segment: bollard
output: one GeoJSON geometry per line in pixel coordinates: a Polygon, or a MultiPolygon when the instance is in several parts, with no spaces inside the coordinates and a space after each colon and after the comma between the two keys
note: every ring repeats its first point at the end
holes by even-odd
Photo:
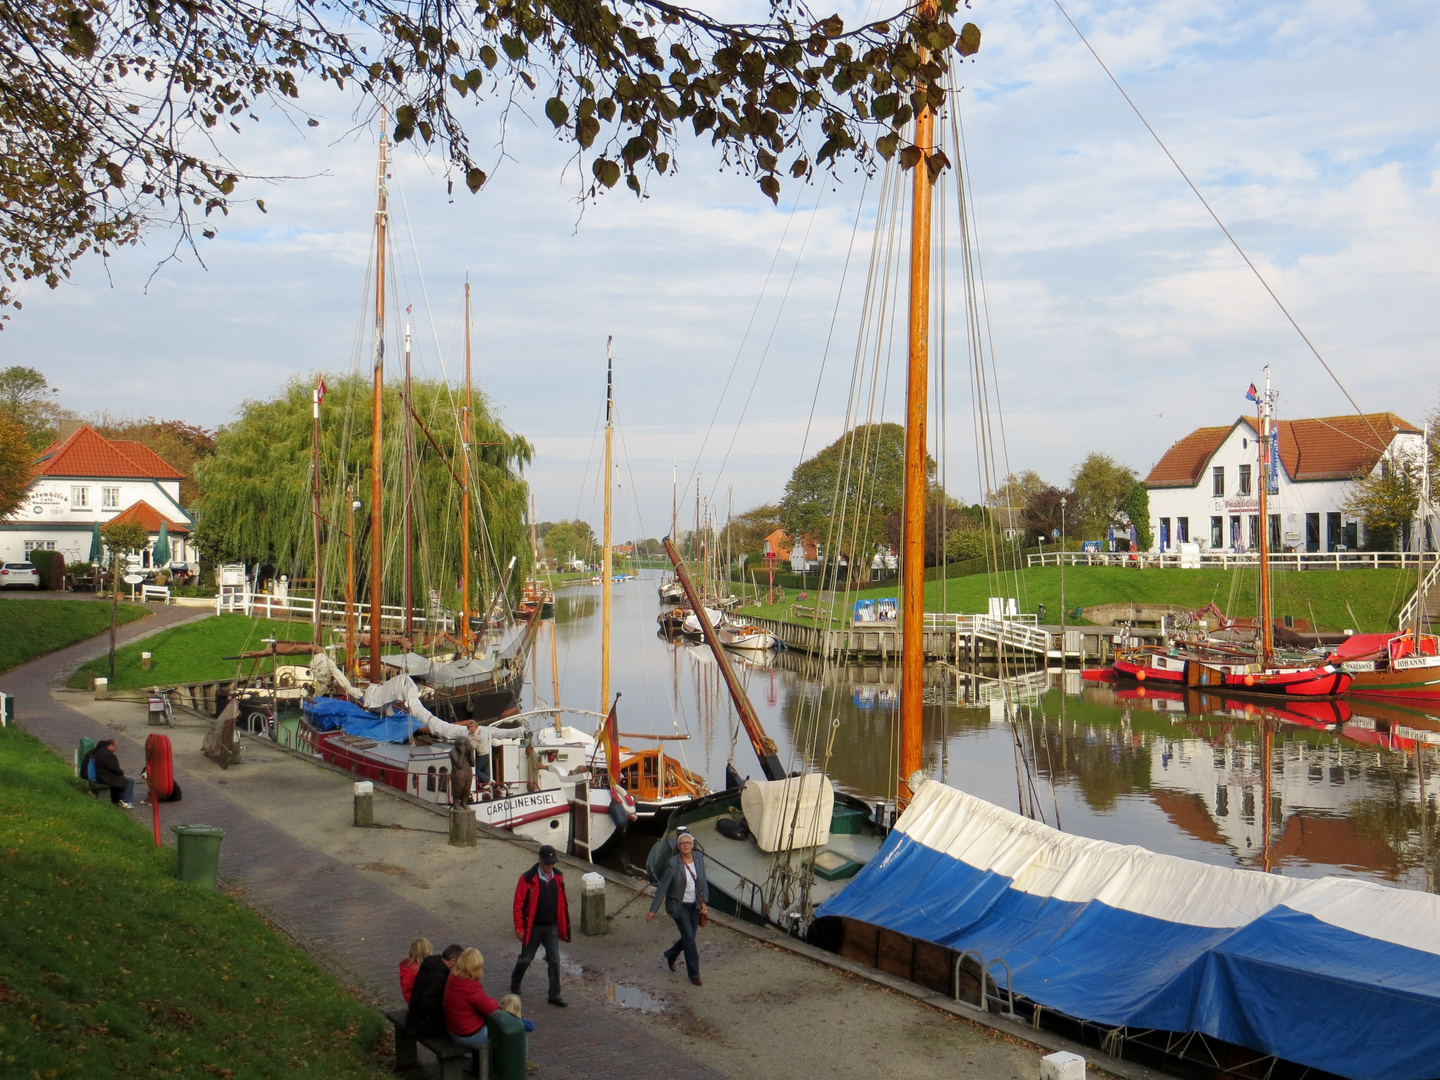
{"type": "Polygon", "coordinates": [[[374,825],[373,810],[373,783],[368,781],[354,782],[354,799],[353,824],[357,827],[370,827],[374,825]]]}
{"type": "Polygon", "coordinates": [[[526,1080],[527,1039],[522,1020],[506,1011],[502,1010],[491,1014],[487,1020],[488,1041],[490,1045],[490,1080],[526,1080]]]}
{"type": "Polygon", "coordinates": [[[1071,1052],[1059,1051],[1041,1058],[1041,1080],[1086,1080],[1086,1059],[1082,1056],[1071,1052]]]}
{"type": "Polygon", "coordinates": [[[4,693],[0,693],[0,727],[9,726],[15,724],[15,698],[11,695],[4,693]]]}
{"type": "Polygon", "coordinates": [[[96,677],[94,681],[94,700],[103,700],[108,699],[109,695],[108,678],[104,677],[96,677]]]}
{"type": "Polygon", "coordinates": [[[149,652],[141,652],[141,661],[142,669],[147,671],[151,669],[152,663],[152,654],[149,652]]]}
{"type": "Polygon", "coordinates": [[[449,842],[450,846],[473,847],[477,842],[476,815],[473,809],[460,807],[452,807],[449,819],[449,842]]]}
{"type": "Polygon", "coordinates": [[[592,936],[606,934],[608,930],[608,922],[606,914],[606,882],[603,876],[594,872],[589,872],[582,875],[581,933],[592,936]]]}

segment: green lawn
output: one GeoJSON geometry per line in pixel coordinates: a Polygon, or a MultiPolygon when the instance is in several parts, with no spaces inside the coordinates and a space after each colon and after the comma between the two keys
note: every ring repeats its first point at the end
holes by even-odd
{"type": "MultiPolygon", "coordinates": [[[[0,636],[0,673],[44,655],[85,640],[109,629],[112,605],[97,601],[25,599],[4,595],[0,597],[0,623],[4,629],[0,636]]],[[[118,622],[123,625],[146,615],[148,611],[142,606],[122,603],[119,607],[118,622]]]]}
{"type": "MultiPolygon", "coordinates": [[[[1277,618],[1286,614],[1302,619],[1314,618],[1320,629],[1377,632],[1393,627],[1397,613],[1414,589],[1414,572],[1406,570],[1280,571],[1273,574],[1273,609],[1277,618]]],[[[1248,616],[1257,614],[1258,572],[1255,568],[1228,570],[1131,569],[1103,567],[1069,567],[1065,568],[1066,606],[1072,612],[1078,607],[1120,602],[1162,603],[1195,609],[1213,601],[1231,615],[1248,616]]],[[[1060,609],[1060,568],[1036,566],[1001,578],[979,575],[926,583],[926,611],[985,612],[989,595],[1016,597],[1022,612],[1035,613],[1039,604],[1045,605],[1047,622],[1058,622],[1060,609]]],[[[799,621],[790,609],[793,603],[813,604],[817,594],[812,590],[803,602],[795,590],[786,590],[786,604],[744,608],[748,614],[799,621]]],[[[894,584],[885,588],[856,593],[841,602],[848,619],[848,604],[855,599],[898,595],[894,584]]]]}
{"type": "Polygon", "coordinates": [[[290,1077],[377,1078],[384,1075],[368,1055],[381,1036],[382,1020],[248,909],[223,895],[181,883],[173,877],[174,849],[155,849],[151,836],[122,812],[84,794],[68,768],[35,738],[13,727],[0,729],[0,847],[6,863],[0,889],[0,1074],[8,1077],[219,1077],[237,1080],[290,1077]]]}
{"type": "MultiPolygon", "coordinates": [[[[123,647],[117,652],[115,676],[110,684],[112,690],[126,690],[158,685],[172,685],[236,677],[237,662],[222,657],[233,657],[244,651],[265,648],[264,638],[303,641],[312,640],[312,623],[251,618],[240,614],[224,614],[191,624],[168,629],[140,643],[123,647]],[[152,653],[152,668],[148,672],[141,668],[141,651],[152,653]]],[[[103,677],[108,671],[108,656],[90,663],[76,672],[67,685],[82,689],[87,685],[86,672],[90,670],[103,677]]]]}

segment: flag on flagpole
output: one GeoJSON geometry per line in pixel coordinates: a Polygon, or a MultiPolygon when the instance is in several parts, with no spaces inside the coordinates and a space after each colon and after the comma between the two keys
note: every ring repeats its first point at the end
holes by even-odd
{"type": "Polygon", "coordinates": [[[618,720],[616,708],[620,694],[617,694],[603,725],[599,742],[605,751],[607,772],[612,788],[620,782],[619,772],[620,754],[618,743],[618,720]]]}
{"type": "Polygon", "coordinates": [[[1258,403],[1258,392],[1254,383],[1251,383],[1246,393],[1246,400],[1258,403]]]}
{"type": "Polygon", "coordinates": [[[317,377],[317,385],[316,389],[317,397],[317,403],[322,402],[327,390],[326,386],[323,379],[323,373],[317,377]]]}

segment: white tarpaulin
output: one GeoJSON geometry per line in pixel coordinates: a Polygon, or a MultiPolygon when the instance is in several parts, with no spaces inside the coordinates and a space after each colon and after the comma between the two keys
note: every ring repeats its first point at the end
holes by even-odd
{"type": "Polygon", "coordinates": [[[311,677],[314,684],[314,691],[317,696],[326,696],[338,689],[351,699],[359,701],[362,695],[350,682],[342,670],[327,653],[319,652],[312,657],[309,665],[311,677]]]}
{"type": "MultiPolygon", "coordinates": [[[[434,716],[421,702],[415,680],[408,675],[400,674],[381,684],[372,684],[366,688],[362,704],[366,710],[377,712],[392,704],[401,705],[439,739],[452,740],[462,735],[469,736],[469,730],[465,726],[448,723],[434,716]]],[[[481,749],[477,742],[477,752],[481,749]]]]}
{"type": "Polygon", "coordinates": [[[819,772],[777,781],[748,780],[742,790],[741,803],[748,825],[762,851],[767,852],[815,847],[828,843],[834,800],[833,789],[827,777],[819,772]]]}

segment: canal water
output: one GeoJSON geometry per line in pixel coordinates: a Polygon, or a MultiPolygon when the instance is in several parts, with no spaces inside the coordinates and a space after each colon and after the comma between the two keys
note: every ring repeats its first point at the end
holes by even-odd
{"type": "MultiPolygon", "coordinates": [[[[1437,892],[1440,711],[1372,704],[1353,698],[1331,703],[1267,703],[1083,682],[1076,671],[1031,672],[1003,682],[932,664],[926,674],[925,767],[928,774],[979,797],[1077,834],[1203,861],[1303,877],[1341,874],[1437,892]]],[[[822,766],[840,788],[872,803],[895,800],[899,668],[877,663],[827,666],[793,651],[736,660],[749,697],[787,767],[822,766]]],[[[657,636],[657,574],[614,585],[611,690],[620,692],[619,715],[624,744],[638,748],[646,734],[685,735],[662,745],[719,791],[730,759],[743,777],[761,774],[709,649],[657,636]]],[[[551,701],[557,674],[562,705],[599,710],[600,587],[570,586],[557,591],[553,675],[549,627],[537,639],[528,700],[551,701]]]]}

